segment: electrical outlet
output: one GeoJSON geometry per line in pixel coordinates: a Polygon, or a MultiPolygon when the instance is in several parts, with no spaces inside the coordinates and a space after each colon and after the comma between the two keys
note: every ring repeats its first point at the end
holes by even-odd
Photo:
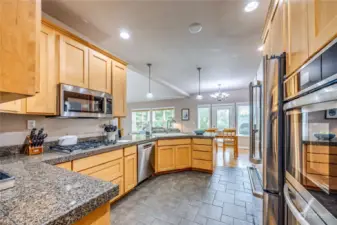
{"type": "Polygon", "coordinates": [[[36,121],[34,120],[27,120],[27,126],[28,130],[31,130],[36,127],[36,121]]]}

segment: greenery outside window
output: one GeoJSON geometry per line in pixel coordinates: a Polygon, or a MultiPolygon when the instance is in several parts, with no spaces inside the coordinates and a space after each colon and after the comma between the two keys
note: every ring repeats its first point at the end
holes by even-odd
{"type": "Polygon", "coordinates": [[[198,129],[206,129],[210,128],[210,110],[210,106],[198,106],[198,129]]]}
{"type": "Polygon", "coordinates": [[[237,134],[240,136],[248,136],[250,135],[249,118],[249,105],[247,104],[237,104],[236,110],[237,126],[237,134]]]}
{"type": "MultiPolygon", "coordinates": [[[[166,108],[162,109],[152,109],[152,127],[155,128],[166,128],[167,126],[167,122],[168,120],[172,120],[174,118],[175,112],[174,108],[166,108]]],[[[169,128],[172,128],[172,123],[169,123],[169,128]]]]}
{"type": "Polygon", "coordinates": [[[138,110],[136,111],[132,111],[132,133],[137,133],[144,130],[145,127],[149,125],[150,121],[150,110],[138,110]]]}

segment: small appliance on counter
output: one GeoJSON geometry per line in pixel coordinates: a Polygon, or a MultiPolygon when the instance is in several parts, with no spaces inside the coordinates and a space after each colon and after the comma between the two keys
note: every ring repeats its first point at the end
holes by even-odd
{"type": "Polygon", "coordinates": [[[8,174],[4,172],[0,171],[0,191],[14,187],[15,183],[15,177],[11,176],[8,174]]]}
{"type": "Polygon", "coordinates": [[[48,135],[49,134],[43,133],[45,128],[41,128],[36,135],[36,128],[33,128],[31,131],[30,135],[27,136],[27,143],[25,147],[25,154],[30,155],[35,155],[43,153],[43,146],[44,142],[48,135]]]}

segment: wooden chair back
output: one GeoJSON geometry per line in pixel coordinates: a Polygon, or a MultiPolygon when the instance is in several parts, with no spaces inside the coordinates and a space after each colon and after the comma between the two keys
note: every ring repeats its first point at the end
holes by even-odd
{"type": "Polygon", "coordinates": [[[236,129],[234,128],[228,128],[223,130],[223,134],[224,138],[236,137],[237,136],[236,133],[236,129]]]}
{"type": "Polygon", "coordinates": [[[206,132],[211,133],[215,133],[219,130],[216,128],[209,128],[204,131],[206,132]]]}

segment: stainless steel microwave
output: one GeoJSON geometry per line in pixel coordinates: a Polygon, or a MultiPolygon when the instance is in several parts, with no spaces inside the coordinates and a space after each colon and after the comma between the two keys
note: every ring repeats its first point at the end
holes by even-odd
{"type": "Polygon", "coordinates": [[[91,90],[86,88],[79,87],[65,84],[59,84],[59,107],[60,117],[67,118],[112,118],[113,104],[112,95],[103,92],[91,90]]]}

